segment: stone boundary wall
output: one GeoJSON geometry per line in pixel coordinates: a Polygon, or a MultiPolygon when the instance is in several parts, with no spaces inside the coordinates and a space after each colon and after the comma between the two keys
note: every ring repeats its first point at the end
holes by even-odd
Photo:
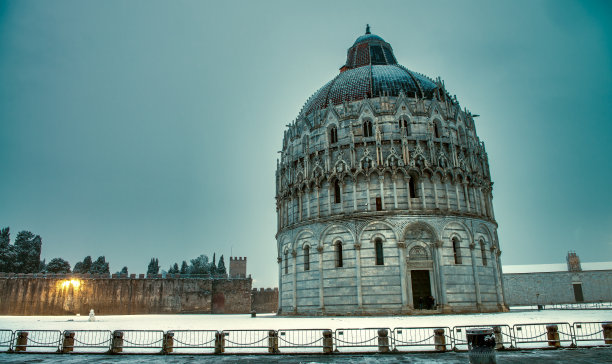
{"type": "Polygon", "coordinates": [[[251,308],[258,313],[276,313],[278,310],[278,297],[279,293],[278,288],[270,289],[272,288],[262,288],[258,289],[254,288],[252,291],[252,304],[251,308]]]}
{"type": "Polygon", "coordinates": [[[585,303],[612,302],[612,270],[594,270],[588,271],[570,272],[566,271],[534,273],[504,273],[503,277],[506,301],[509,306],[560,304],[577,303],[574,290],[574,284],[580,284],[585,303]]]}
{"type": "Polygon", "coordinates": [[[251,278],[233,279],[210,279],[176,278],[136,278],[132,277],[112,278],[108,276],[74,275],[49,275],[38,277],[31,275],[11,275],[6,277],[0,276],[0,315],[72,315],[76,314],[87,315],[90,309],[94,309],[96,314],[109,315],[140,314],[215,313],[248,313],[251,309],[251,278]]]}

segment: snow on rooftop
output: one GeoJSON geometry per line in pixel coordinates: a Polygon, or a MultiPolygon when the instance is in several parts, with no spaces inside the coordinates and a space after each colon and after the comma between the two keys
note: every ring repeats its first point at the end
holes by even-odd
{"type": "MultiPolygon", "coordinates": [[[[568,271],[567,264],[565,263],[556,263],[552,264],[543,264],[521,265],[502,265],[503,273],[528,273],[551,272],[568,271]]],[[[599,262],[581,263],[582,271],[595,270],[612,270],[612,261],[607,262],[599,262]]]]}

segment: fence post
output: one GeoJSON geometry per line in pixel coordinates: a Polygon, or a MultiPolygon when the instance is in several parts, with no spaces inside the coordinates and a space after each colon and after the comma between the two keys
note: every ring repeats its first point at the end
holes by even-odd
{"type": "Polygon", "coordinates": [[[121,331],[113,331],[113,336],[111,350],[111,354],[118,354],[122,352],[123,348],[123,341],[124,333],[121,331]]]}
{"type": "Polygon", "coordinates": [[[75,332],[71,331],[65,331],[64,333],[64,337],[62,345],[62,353],[68,353],[73,351],[74,347],[74,340],[75,332]]]}
{"type": "Polygon", "coordinates": [[[279,353],[278,346],[278,332],[274,330],[269,330],[268,343],[268,352],[271,353],[279,353]]]}
{"type": "Polygon", "coordinates": [[[215,354],[220,354],[224,353],[225,347],[225,333],[222,331],[217,331],[215,334],[215,354]]]}
{"type": "Polygon", "coordinates": [[[503,340],[502,327],[500,326],[494,326],[493,329],[495,341],[496,344],[495,347],[496,350],[500,350],[504,349],[503,340]]]}
{"type": "Polygon", "coordinates": [[[553,324],[546,326],[548,343],[548,346],[555,347],[560,347],[560,343],[558,330],[558,326],[554,324],[553,324]]]}
{"type": "Polygon", "coordinates": [[[164,334],[163,339],[163,346],[162,353],[167,354],[172,353],[173,351],[173,346],[174,338],[173,340],[174,333],[170,332],[168,332],[164,334]]]}
{"type": "Polygon", "coordinates": [[[389,345],[388,330],[386,329],[379,329],[378,332],[378,352],[381,353],[387,353],[391,350],[389,350],[389,345]]]}
{"type": "Polygon", "coordinates": [[[602,323],[603,334],[604,338],[604,343],[607,344],[612,344],[612,322],[605,322],[607,323],[602,323]]]}
{"type": "Polygon", "coordinates": [[[28,336],[28,332],[23,331],[19,331],[18,333],[17,331],[17,338],[16,342],[17,344],[15,348],[15,352],[25,352],[27,347],[28,336]]]}
{"type": "Polygon", "coordinates": [[[446,343],[445,330],[442,328],[437,328],[439,329],[434,329],[434,339],[435,349],[436,351],[445,352],[446,350],[446,343]]]}
{"type": "Polygon", "coordinates": [[[323,333],[323,353],[325,354],[329,354],[333,352],[333,344],[332,331],[330,330],[324,330],[323,333]]]}

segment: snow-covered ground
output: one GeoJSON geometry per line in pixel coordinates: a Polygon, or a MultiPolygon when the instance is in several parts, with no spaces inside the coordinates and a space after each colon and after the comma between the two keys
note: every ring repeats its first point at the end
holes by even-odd
{"type": "Polygon", "coordinates": [[[450,315],[406,316],[358,317],[280,317],[273,314],[258,314],[255,319],[246,314],[228,315],[130,315],[96,316],[96,322],[89,322],[87,316],[0,316],[0,329],[19,330],[104,330],[130,329],[151,330],[177,330],[196,329],[200,330],[281,329],[309,329],[367,328],[426,327],[438,326],[487,325],[509,325],[531,323],[577,322],[602,321],[612,321],[612,310],[560,310],[526,311],[517,310],[506,313],[497,313],[450,315]]]}

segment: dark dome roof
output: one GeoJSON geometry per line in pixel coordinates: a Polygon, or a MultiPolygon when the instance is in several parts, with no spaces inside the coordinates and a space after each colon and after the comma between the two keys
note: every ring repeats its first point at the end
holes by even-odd
{"type": "Polygon", "coordinates": [[[340,74],[317,91],[306,103],[299,116],[304,116],[317,109],[323,109],[331,103],[338,105],[346,101],[352,101],[383,96],[398,96],[402,91],[406,96],[431,98],[434,91],[438,86],[431,80],[422,75],[412,72],[400,65],[370,65],[348,70],[340,74]]]}
{"type": "Polygon", "coordinates": [[[359,37],[347,52],[347,60],[345,64],[340,70],[340,74],[319,89],[306,103],[300,113],[300,117],[310,114],[313,110],[326,108],[329,104],[338,105],[346,101],[352,101],[383,96],[398,96],[402,91],[406,96],[431,98],[437,86],[434,81],[420,74],[410,71],[397,63],[390,45],[377,35],[369,34],[369,25],[365,34],[359,37]]]}
{"type": "Polygon", "coordinates": [[[354,46],[358,44],[363,42],[377,40],[375,41],[385,42],[380,36],[373,34],[366,34],[357,38],[353,45],[354,46]]]}

